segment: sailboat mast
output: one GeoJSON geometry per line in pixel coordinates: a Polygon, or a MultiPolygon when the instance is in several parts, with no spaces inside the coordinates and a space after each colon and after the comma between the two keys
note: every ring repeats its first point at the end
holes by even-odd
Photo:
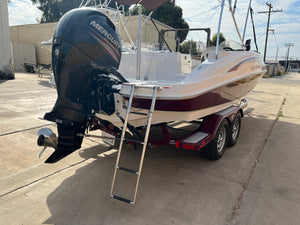
{"type": "Polygon", "coordinates": [[[231,6],[231,1],[229,0],[229,8],[230,12],[231,12],[235,27],[241,42],[242,46],[244,46],[244,43],[243,38],[242,38],[240,33],[238,27],[234,14],[234,12],[231,6]]]}
{"type": "MultiPolygon", "coordinates": [[[[234,6],[233,9],[233,14],[235,14],[236,4],[237,6],[237,0],[235,0],[234,6]]],[[[230,2],[230,6],[231,8],[231,4],[230,2]]]]}
{"type": "Polygon", "coordinates": [[[138,22],[138,26],[137,43],[137,64],[136,79],[139,80],[141,79],[141,48],[141,29],[142,23],[141,25],[142,10],[141,6],[138,6],[138,15],[139,13],[138,22]]]}
{"type": "Polygon", "coordinates": [[[243,40],[245,40],[246,27],[247,27],[248,18],[251,6],[251,1],[253,0],[250,0],[249,3],[247,14],[245,23],[244,27],[243,36],[243,40]]]}
{"type": "Polygon", "coordinates": [[[222,18],[223,13],[224,5],[225,0],[222,0],[221,10],[219,20],[218,29],[217,36],[216,51],[216,60],[218,57],[219,47],[220,31],[221,24],[222,18]]]}

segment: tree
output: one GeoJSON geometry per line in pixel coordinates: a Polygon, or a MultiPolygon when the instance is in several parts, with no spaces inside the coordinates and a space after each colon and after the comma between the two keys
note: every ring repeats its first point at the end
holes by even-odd
{"type": "MultiPolygon", "coordinates": [[[[131,15],[138,15],[138,7],[133,7],[135,8],[131,11],[131,15]]],[[[142,14],[147,15],[150,13],[148,10],[147,10],[141,5],[142,10],[142,14]]]]}
{"type": "MultiPolygon", "coordinates": [[[[188,29],[189,27],[188,23],[182,18],[182,8],[173,4],[170,0],[156,9],[152,15],[152,18],[157,20],[173,28],[177,28],[188,29]]],[[[178,31],[177,33],[177,37],[179,37],[181,43],[185,40],[188,33],[188,31],[178,31]]],[[[142,7],[142,13],[146,15],[148,15],[150,12],[146,10],[142,7]]],[[[135,8],[132,13],[132,15],[136,15],[139,13],[138,12],[137,8],[135,8]]]]}
{"type": "MultiPolygon", "coordinates": [[[[38,9],[40,9],[43,13],[40,21],[41,23],[56,22],[67,12],[72,9],[79,7],[82,1],[83,0],[51,0],[53,1],[45,0],[30,0],[35,4],[36,4],[38,9]]],[[[172,1],[169,1],[160,6],[152,15],[152,19],[153,18],[165,24],[174,28],[189,28],[187,23],[182,17],[182,10],[179,6],[173,5],[172,1]]],[[[189,31],[178,31],[176,36],[180,38],[180,43],[184,41],[189,31]]],[[[116,0],[111,0],[108,7],[115,8],[115,4],[116,0]]],[[[143,14],[147,15],[151,13],[143,8],[143,14]]],[[[137,8],[133,10],[133,15],[137,14],[137,8]]],[[[128,7],[125,7],[126,12],[128,9],[128,7]]],[[[92,0],[90,4],[94,4],[92,0]]]]}
{"type": "MultiPolygon", "coordinates": [[[[79,7],[82,1],[83,0],[55,0],[51,1],[47,0],[30,0],[35,4],[36,4],[38,9],[40,9],[43,13],[40,21],[41,23],[56,22],[67,12],[72,9],[79,7]]],[[[169,1],[160,6],[152,15],[152,19],[153,18],[174,28],[189,28],[188,24],[182,17],[182,10],[179,6],[173,5],[172,1],[169,1]]],[[[178,31],[176,36],[180,38],[180,42],[184,41],[189,31],[178,31]]],[[[108,7],[115,8],[115,4],[116,0],[111,0],[108,7]]],[[[147,14],[151,13],[143,8],[142,14],[149,15],[147,14]]],[[[135,8],[132,14],[135,15],[138,13],[137,8],[135,8]]],[[[128,7],[125,7],[126,12],[128,9],[128,7]]]]}
{"type": "MultiPolygon", "coordinates": [[[[67,12],[72,9],[77,8],[79,7],[82,1],[83,0],[51,0],[53,1],[45,0],[31,0],[33,4],[36,4],[38,9],[39,9],[43,12],[40,23],[56,22],[67,12]]],[[[109,7],[114,8],[115,8],[115,1],[117,0],[113,0],[111,1],[110,2],[109,7]]],[[[94,5],[93,4],[94,1],[91,1],[90,5],[94,5]]]]}
{"type": "MultiPolygon", "coordinates": [[[[216,46],[217,42],[217,33],[215,33],[212,38],[211,43],[212,46],[216,46]]],[[[225,39],[221,31],[220,33],[219,40],[219,44],[223,42],[224,40],[225,42],[225,39]]]]}
{"type": "Polygon", "coordinates": [[[82,0],[65,0],[57,1],[39,0],[30,0],[35,4],[36,4],[38,9],[40,9],[43,13],[40,21],[41,23],[56,22],[68,11],[79,6],[82,0]]]}
{"type": "MultiPolygon", "coordinates": [[[[183,14],[182,13],[182,8],[178,6],[173,6],[173,4],[170,0],[162,5],[154,12],[152,16],[153,18],[174,28],[188,29],[189,27],[188,23],[182,18],[183,14]]],[[[185,40],[188,33],[188,31],[178,31],[176,36],[180,38],[180,43],[181,43],[185,40]]]]}
{"type": "Polygon", "coordinates": [[[190,54],[191,53],[192,55],[196,55],[198,54],[197,47],[197,42],[192,40],[188,40],[190,41],[187,41],[180,45],[179,50],[182,53],[190,54]]]}

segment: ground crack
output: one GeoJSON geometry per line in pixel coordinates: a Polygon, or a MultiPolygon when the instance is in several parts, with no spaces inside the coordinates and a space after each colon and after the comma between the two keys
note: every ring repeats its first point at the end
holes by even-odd
{"type": "Polygon", "coordinates": [[[264,141],[256,155],[255,160],[254,160],[252,165],[251,165],[249,174],[246,181],[240,185],[242,185],[242,188],[237,199],[237,200],[232,209],[232,211],[230,215],[227,219],[226,221],[226,225],[230,225],[234,220],[238,214],[238,210],[241,208],[241,204],[244,196],[245,191],[247,190],[248,186],[257,164],[258,163],[262,153],[272,133],[277,122],[282,115],[282,110],[286,100],[287,92],[278,111],[276,119],[274,120],[270,129],[264,141]]]}
{"type": "Polygon", "coordinates": [[[38,126],[25,129],[14,131],[2,134],[0,134],[0,137],[14,134],[26,131],[33,130],[39,128],[41,128],[47,126],[53,125],[55,123],[52,123],[54,122],[50,123],[38,126]]]}
{"type": "Polygon", "coordinates": [[[31,182],[16,188],[12,190],[0,195],[0,198],[13,193],[17,191],[32,185],[52,176],[60,173],[64,171],[80,164],[90,159],[84,159],[76,163],[70,165],[66,167],[56,171],[52,173],[37,179],[31,182]]]}

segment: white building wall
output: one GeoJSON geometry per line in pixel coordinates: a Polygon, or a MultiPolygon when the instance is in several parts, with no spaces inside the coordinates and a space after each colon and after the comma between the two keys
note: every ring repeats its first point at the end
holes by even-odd
{"type": "MultiPolygon", "coordinates": [[[[24,64],[24,60],[21,60],[18,58],[15,46],[18,45],[24,45],[32,44],[35,49],[36,60],[35,62],[39,64],[46,65],[51,65],[51,52],[52,46],[46,47],[47,46],[41,47],[41,42],[51,40],[53,36],[57,23],[44,23],[40,24],[19,25],[10,27],[10,39],[12,43],[13,49],[13,56],[14,64],[16,71],[25,70],[19,65],[24,64]]],[[[18,53],[23,56],[21,58],[24,59],[25,55],[20,52],[18,53]]],[[[35,64],[32,60],[30,63],[35,64]]],[[[30,50],[30,54],[32,53],[30,50]]]]}
{"type": "MultiPolygon", "coordinates": [[[[12,56],[15,68],[15,71],[21,71],[25,69],[20,65],[23,65],[25,56],[20,48],[16,48],[17,45],[22,44],[33,44],[35,48],[36,54],[36,63],[46,65],[51,64],[51,48],[41,47],[40,45],[42,41],[47,41],[52,38],[56,27],[57,23],[44,23],[40,24],[20,25],[10,27],[10,39],[12,43],[12,48],[13,54],[12,56]]],[[[147,43],[152,43],[158,46],[158,33],[155,28],[151,21],[148,20],[143,29],[142,34],[142,42],[147,43]]],[[[136,42],[137,36],[137,30],[138,16],[132,16],[129,20],[126,26],[131,37],[134,43],[136,42]]],[[[167,32],[165,36],[166,41],[172,50],[175,50],[176,45],[175,36],[175,32],[167,32]]],[[[119,22],[116,26],[120,34],[122,41],[129,43],[129,39],[125,32],[120,23],[119,22]]],[[[164,29],[170,29],[172,28],[157,21],[156,24],[159,30],[164,29]]],[[[143,23],[146,18],[146,16],[143,16],[143,23]]],[[[0,0],[1,1],[7,1],[5,0],[0,0]]]]}
{"type": "Polygon", "coordinates": [[[9,68],[11,57],[10,41],[9,30],[8,15],[7,0],[0,0],[0,71],[3,72],[7,72],[5,71],[9,68]]]}

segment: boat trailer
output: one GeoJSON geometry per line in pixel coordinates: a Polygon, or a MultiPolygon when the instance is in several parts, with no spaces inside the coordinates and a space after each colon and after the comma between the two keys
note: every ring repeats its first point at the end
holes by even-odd
{"type": "Polygon", "coordinates": [[[87,134],[77,134],[81,136],[88,137],[101,138],[106,143],[113,146],[115,141],[119,141],[119,147],[112,184],[111,193],[112,198],[134,205],[135,205],[136,197],[144,159],[146,148],[151,146],[151,148],[163,145],[174,145],[176,148],[197,151],[204,151],[210,160],[219,160],[223,155],[226,148],[235,145],[239,136],[241,125],[241,119],[243,116],[243,110],[248,106],[248,99],[242,99],[238,105],[233,105],[223,110],[205,117],[198,120],[184,123],[189,124],[196,124],[196,129],[188,130],[177,128],[178,122],[167,123],[158,125],[151,125],[152,113],[153,114],[157,90],[155,87],[153,95],[152,104],[148,114],[144,114],[148,117],[148,123],[144,134],[143,139],[126,138],[125,135],[128,123],[128,118],[130,113],[132,99],[129,99],[128,112],[125,119],[121,137],[117,137],[112,131],[98,125],[95,125],[91,130],[101,129],[103,134],[102,136],[87,134]],[[114,194],[115,182],[117,174],[121,170],[130,173],[136,174],[137,176],[133,200],[128,199],[114,194]],[[139,145],[143,146],[138,170],[124,167],[120,165],[120,159],[124,142],[128,144],[133,144],[135,149],[139,145]],[[161,129],[161,139],[152,139],[149,130],[156,127],[161,129]],[[178,138],[172,138],[171,134],[173,131],[186,133],[178,138]]]}

